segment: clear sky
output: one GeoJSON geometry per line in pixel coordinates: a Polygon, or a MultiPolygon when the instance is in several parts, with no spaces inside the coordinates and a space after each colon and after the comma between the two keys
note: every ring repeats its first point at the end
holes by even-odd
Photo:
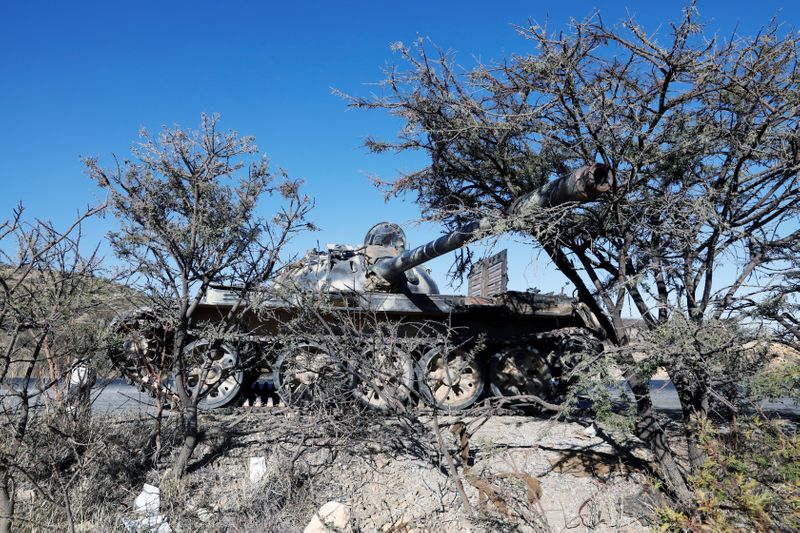
{"type": "MultiPolygon", "coordinates": [[[[382,68],[396,60],[389,44],[422,36],[456,52],[459,62],[468,68],[478,56],[486,63],[526,49],[526,42],[516,35],[513,26],[534,19],[555,28],[563,27],[571,17],[582,18],[599,9],[605,21],[614,22],[632,12],[651,31],[679,15],[684,1],[564,1],[552,2],[403,1],[317,2],[102,1],[47,2],[3,0],[0,4],[0,162],[0,218],[6,218],[18,201],[24,203],[29,216],[47,218],[64,226],[80,208],[98,199],[96,191],[84,174],[78,156],[97,156],[108,163],[112,154],[127,154],[142,125],[155,133],[164,124],[197,127],[201,112],[219,112],[224,128],[255,136],[260,147],[276,166],[306,181],[306,191],[317,199],[313,219],[323,230],[295,243],[294,252],[327,242],[358,243],[371,225],[383,219],[407,223],[419,215],[412,198],[384,203],[382,194],[371,186],[367,175],[389,177],[425,164],[421,156],[371,155],[361,146],[366,135],[390,136],[401,125],[384,114],[348,111],[343,101],[330,93],[333,87],[352,94],[368,94],[382,77],[382,68]]],[[[800,3],[793,0],[699,1],[700,17],[723,34],[753,34],[775,15],[795,28],[800,20],[800,3]]],[[[510,288],[521,289],[532,286],[559,292],[566,282],[532,254],[532,248],[510,242],[510,288]]],[[[438,235],[439,227],[409,227],[410,243],[419,244],[438,235]]],[[[90,225],[87,238],[99,240],[111,221],[99,220],[90,225]]],[[[430,264],[442,285],[449,257],[430,264]]]]}

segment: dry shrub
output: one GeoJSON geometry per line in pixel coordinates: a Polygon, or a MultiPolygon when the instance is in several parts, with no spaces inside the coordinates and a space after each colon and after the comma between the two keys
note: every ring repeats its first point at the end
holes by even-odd
{"type": "MultiPolygon", "coordinates": [[[[154,445],[151,422],[145,419],[124,419],[100,416],[78,418],[43,413],[31,419],[27,436],[27,448],[18,457],[18,469],[25,474],[16,488],[17,502],[14,518],[16,526],[20,531],[45,529],[66,530],[74,527],[91,530],[121,530],[123,517],[127,514],[142,485],[152,477],[154,445]]],[[[168,444],[175,439],[168,437],[176,430],[168,424],[163,441],[168,444]]]]}

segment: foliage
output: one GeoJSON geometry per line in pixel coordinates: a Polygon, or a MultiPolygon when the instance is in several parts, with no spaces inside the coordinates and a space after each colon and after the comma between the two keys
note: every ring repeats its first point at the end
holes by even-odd
{"type": "Polygon", "coordinates": [[[531,53],[513,56],[503,63],[461,71],[450,53],[431,58],[421,40],[414,47],[396,46],[408,69],[391,68],[385,81],[386,95],[349,100],[354,107],[385,109],[407,122],[396,141],[368,141],[372,150],[422,150],[431,156],[430,166],[392,181],[389,189],[393,194],[414,193],[427,216],[441,217],[451,226],[476,213],[472,208],[506,210],[515,199],[545,182],[549,176],[599,159],[611,166],[617,178],[616,192],[596,204],[577,208],[573,217],[563,221],[558,236],[540,244],[590,303],[596,302],[615,320],[611,334],[624,335],[619,319],[627,295],[649,325],[665,321],[673,309],[682,308],[695,321],[708,313],[718,319],[753,270],[768,263],[793,244],[798,234],[791,222],[797,214],[798,181],[797,95],[797,37],[774,22],[754,38],[704,36],[696,11],[690,7],[662,41],[631,20],[609,27],[598,16],[571,24],[569,31],[555,34],[536,24],[518,30],[531,44],[531,53]],[[734,253],[746,258],[739,276],[723,288],[714,269],[734,253]]]}
{"type": "Polygon", "coordinates": [[[121,228],[108,234],[116,255],[127,262],[134,282],[165,304],[196,303],[211,283],[256,284],[271,278],[279,262],[278,253],[287,239],[296,232],[307,227],[304,218],[310,206],[310,200],[299,193],[300,183],[269,171],[266,156],[252,157],[259,153],[253,138],[240,136],[234,131],[218,132],[219,117],[203,115],[200,130],[165,128],[156,139],[143,130],[141,143],[132,150],[133,160],[125,160],[113,170],[103,169],[96,158],[84,158],[89,176],[110,195],[111,209],[121,228]],[[277,195],[286,202],[270,221],[258,216],[259,203],[265,195],[277,195]]]}
{"type": "Polygon", "coordinates": [[[794,246],[786,256],[784,262],[776,266],[776,272],[769,278],[765,279],[761,286],[754,290],[753,297],[744,302],[744,306],[751,309],[750,313],[753,317],[765,319],[773,324],[776,330],[778,341],[796,351],[800,351],[800,302],[797,297],[800,292],[800,258],[798,258],[798,247],[794,246]],[[757,297],[765,293],[763,299],[757,297]]]}
{"type": "MultiPolygon", "coordinates": [[[[674,313],[667,321],[650,330],[641,333],[642,341],[632,345],[632,349],[639,349],[648,354],[637,366],[649,378],[655,366],[665,368],[681,394],[698,394],[697,387],[707,386],[710,405],[706,410],[709,416],[730,417],[730,409],[736,410],[736,402],[748,399],[743,395],[747,377],[756,375],[772,357],[767,345],[767,341],[733,320],[711,320],[699,324],[678,313],[674,313]]],[[[692,401],[686,401],[682,405],[692,407],[692,401]]]]}
{"type": "Polygon", "coordinates": [[[625,391],[620,386],[620,381],[615,366],[615,354],[613,350],[606,350],[602,354],[581,362],[574,371],[575,386],[570,388],[564,407],[563,417],[573,413],[578,416],[581,412],[580,407],[586,405],[586,398],[590,399],[594,418],[605,428],[611,430],[621,430],[628,434],[634,430],[633,422],[635,413],[632,405],[625,403],[625,391]]]}
{"type": "MultiPolygon", "coordinates": [[[[25,454],[29,452],[36,462],[17,482],[18,501],[15,510],[15,526],[20,530],[34,531],[44,529],[66,531],[90,527],[105,530],[123,530],[122,519],[143,482],[152,481],[152,425],[150,421],[96,415],[77,420],[60,416],[56,413],[38,413],[32,423],[25,454]]],[[[169,424],[165,431],[165,446],[180,445],[179,434],[174,424],[169,424]]]]}
{"type": "Polygon", "coordinates": [[[780,399],[787,398],[796,402],[800,401],[800,364],[796,361],[789,361],[782,364],[778,364],[761,372],[754,377],[751,385],[753,397],[757,398],[780,399]]]}
{"type": "Polygon", "coordinates": [[[795,427],[755,415],[740,420],[726,432],[715,430],[709,425],[704,425],[700,434],[708,457],[702,467],[690,480],[697,498],[696,507],[691,513],[666,507],[659,510],[664,530],[753,531],[787,531],[800,529],[800,440],[795,427]]]}

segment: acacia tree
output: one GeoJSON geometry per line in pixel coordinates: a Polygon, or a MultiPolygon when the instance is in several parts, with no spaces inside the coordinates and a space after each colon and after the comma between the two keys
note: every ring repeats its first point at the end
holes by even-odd
{"type": "Polygon", "coordinates": [[[218,115],[208,116],[203,114],[199,131],[165,127],[155,139],[142,130],[140,144],[133,149],[133,157],[110,169],[102,168],[95,157],[83,159],[90,177],[109,195],[112,213],[117,217],[120,228],[108,235],[115,254],[126,263],[132,276],[132,283],[145,293],[162,329],[167,332],[157,371],[172,371],[176,379],[176,393],[183,419],[183,443],[174,464],[174,473],[182,476],[201,435],[198,426],[198,403],[208,391],[206,385],[213,356],[209,352],[228,334],[239,327],[239,319],[245,310],[244,298],[217,322],[201,332],[192,331],[195,312],[212,283],[223,283],[237,287],[243,294],[272,277],[279,267],[284,246],[295,233],[309,226],[305,218],[312,204],[299,190],[300,183],[269,171],[266,156],[257,157],[258,150],[252,137],[243,137],[232,131],[218,131],[218,115]],[[209,338],[204,361],[198,364],[185,349],[191,340],[198,336],[209,338]],[[258,215],[260,203],[267,196],[280,198],[276,214],[269,220],[258,215]]]}
{"type": "MultiPolygon", "coordinates": [[[[430,155],[430,165],[387,183],[391,194],[414,193],[426,216],[454,227],[484,211],[505,212],[515,199],[569,168],[602,160],[617,176],[613,193],[550,223],[546,234],[524,220],[515,226],[534,236],[556,267],[574,283],[578,295],[599,317],[608,339],[622,347],[630,341],[622,319],[629,303],[653,331],[680,315],[691,324],[690,333],[729,318],[747,283],[778,258],[785,257],[800,234],[796,224],[800,194],[800,134],[797,61],[799,37],[774,21],[753,38],[733,35],[726,39],[705,35],[692,5],[665,35],[650,34],[632,19],[610,27],[598,15],[581,22],[573,21],[565,32],[553,33],[535,23],[517,30],[531,45],[531,53],[513,55],[502,63],[462,69],[448,52],[431,56],[421,40],[411,47],[395,45],[405,65],[388,70],[383,93],[364,98],[348,97],[352,107],[387,110],[406,122],[395,140],[368,139],[367,146],[374,152],[420,150],[430,155]]],[[[679,360],[662,360],[679,391],[693,470],[704,461],[696,436],[696,421],[707,415],[715,384],[710,357],[729,353],[724,335],[715,339],[710,352],[704,342],[689,343],[693,353],[679,360]]],[[[691,496],[651,407],[647,373],[635,364],[629,349],[616,356],[637,401],[636,434],[651,445],[668,486],[684,502],[691,496]]]]}

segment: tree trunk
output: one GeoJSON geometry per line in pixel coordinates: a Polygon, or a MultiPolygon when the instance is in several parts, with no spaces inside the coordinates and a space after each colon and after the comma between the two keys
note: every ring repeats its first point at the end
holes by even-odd
{"type": "Polygon", "coordinates": [[[10,533],[13,519],[14,503],[14,491],[8,471],[4,468],[0,468],[0,533],[10,533]]]}
{"type": "MultiPolygon", "coordinates": [[[[157,467],[160,459],[162,448],[162,426],[164,405],[163,396],[160,392],[159,393],[156,398],[156,409],[153,440],[154,450],[152,460],[153,466],[157,467]]],[[[161,390],[159,381],[159,391],[161,390]]]]}
{"type": "Polygon", "coordinates": [[[699,421],[697,415],[691,415],[688,419],[684,416],[685,431],[687,442],[689,463],[693,474],[698,472],[705,463],[707,456],[699,437],[699,421]]]}
{"type": "Polygon", "coordinates": [[[173,466],[173,472],[176,477],[182,477],[185,473],[190,459],[198,443],[199,434],[198,427],[198,410],[194,398],[184,408],[184,417],[183,440],[182,446],[173,466]]]}
{"type": "Polygon", "coordinates": [[[693,474],[698,472],[705,463],[707,457],[699,436],[702,423],[708,416],[708,395],[702,383],[692,383],[693,379],[683,380],[677,376],[672,378],[678,394],[681,406],[684,431],[687,444],[689,464],[693,474]]]}
{"type": "MultiPolygon", "coordinates": [[[[634,371],[635,362],[632,356],[623,352],[618,359],[621,368],[626,368],[625,378],[634,395],[637,407],[637,416],[635,424],[635,435],[648,445],[653,453],[661,472],[662,479],[667,485],[668,490],[684,505],[692,501],[692,495],[670,449],[663,429],[656,419],[650,397],[649,382],[639,377],[634,371]]],[[[555,246],[544,246],[545,250],[558,268],[577,288],[580,301],[586,303],[597,317],[610,341],[617,346],[627,344],[627,335],[619,327],[622,323],[619,315],[616,321],[609,320],[606,314],[564,253],[555,246]]]]}
{"type": "Polygon", "coordinates": [[[638,438],[648,444],[661,471],[661,478],[666,483],[667,488],[680,503],[685,505],[691,502],[693,497],[684,477],[680,470],[668,443],[663,429],[657,421],[650,397],[649,385],[647,381],[642,379],[632,370],[632,364],[625,377],[634,395],[637,407],[637,416],[635,424],[635,433],[638,438]]]}

